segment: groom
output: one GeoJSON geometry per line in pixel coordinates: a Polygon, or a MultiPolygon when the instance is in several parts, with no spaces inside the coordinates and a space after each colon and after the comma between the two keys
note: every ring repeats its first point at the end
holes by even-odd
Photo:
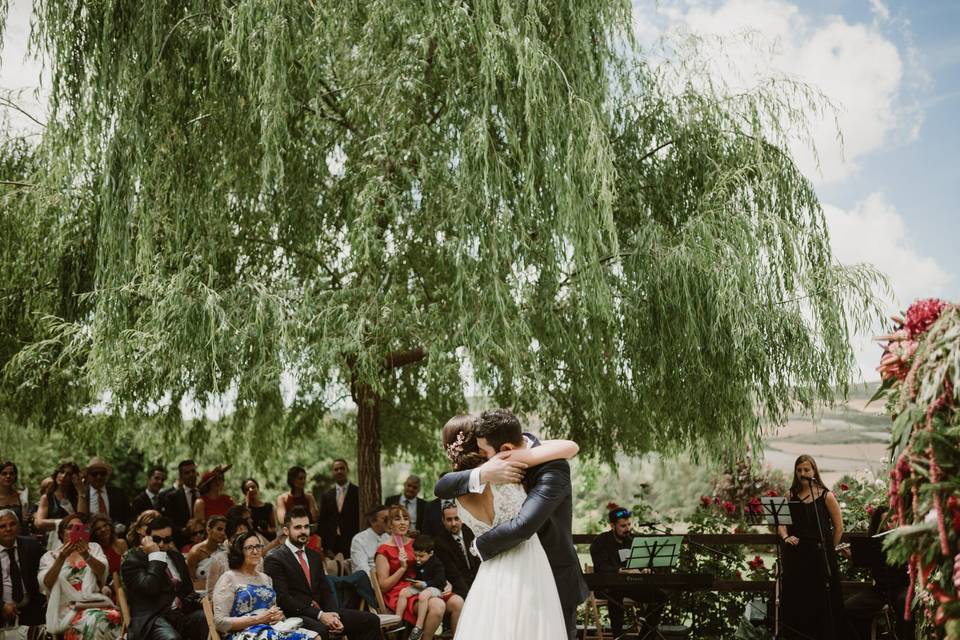
{"type": "MultiPolygon", "coordinates": [[[[557,460],[527,469],[524,483],[528,494],[517,517],[496,527],[475,539],[475,548],[481,559],[486,560],[510,549],[537,533],[549,560],[554,576],[570,640],[576,638],[576,608],[588,595],[572,537],[572,496],[569,463],[565,460],[557,460]]],[[[497,409],[482,413],[475,422],[474,431],[480,450],[489,461],[473,470],[449,473],[440,478],[435,488],[437,498],[448,499],[469,493],[482,493],[486,483],[502,484],[521,481],[524,473],[525,464],[493,458],[498,452],[540,445],[533,435],[524,434],[517,418],[509,410],[497,409]]]]}

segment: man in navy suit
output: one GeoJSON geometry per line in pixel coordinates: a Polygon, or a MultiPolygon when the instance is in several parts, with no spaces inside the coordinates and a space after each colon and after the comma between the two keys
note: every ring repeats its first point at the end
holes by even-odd
{"type": "Polygon", "coordinates": [[[2,620],[0,626],[6,627],[19,626],[35,626],[44,624],[44,599],[39,589],[38,576],[40,559],[44,552],[42,546],[33,538],[18,535],[20,528],[19,518],[13,510],[3,509],[0,513],[0,573],[2,573],[2,620]]]}
{"type": "Polygon", "coordinates": [[[373,613],[339,608],[327,582],[322,555],[306,546],[310,533],[310,515],[301,507],[294,507],[285,514],[283,529],[286,541],[268,554],[264,561],[264,570],[272,579],[278,604],[286,616],[302,618],[303,627],[316,632],[325,640],[329,637],[329,630],[341,631],[352,640],[377,640],[380,635],[379,617],[373,613]]]}

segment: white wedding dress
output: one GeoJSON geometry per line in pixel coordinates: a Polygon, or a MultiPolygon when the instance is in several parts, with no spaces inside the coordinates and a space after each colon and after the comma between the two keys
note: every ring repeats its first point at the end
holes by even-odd
{"type": "MultiPolygon", "coordinates": [[[[567,632],[555,581],[547,556],[537,534],[511,549],[481,563],[467,597],[459,621],[454,640],[566,640],[567,632]]],[[[457,500],[461,519],[478,537],[492,528],[513,518],[518,514],[527,494],[520,484],[490,485],[493,496],[494,520],[492,525],[474,518],[457,500]]]]}

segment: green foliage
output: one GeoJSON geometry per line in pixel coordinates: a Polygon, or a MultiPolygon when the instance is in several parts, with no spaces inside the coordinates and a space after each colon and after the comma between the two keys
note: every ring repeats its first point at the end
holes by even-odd
{"type": "Polygon", "coordinates": [[[888,483],[883,479],[868,473],[865,477],[861,478],[845,475],[834,485],[833,490],[839,501],[845,532],[867,532],[871,517],[875,508],[887,504],[888,500],[888,483]]]}
{"type": "Polygon", "coordinates": [[[237,454],[249,443],[290,444],[318,427],[350,395],[377,408],[386,451],[437,460],[436,429],[464,407],[464,364],[497,404],[540,415],[548,432],[576,438],[585,453],[613,461],[616,453],[677,452],[693,445],[716,456],[758,440],[761,425],[844,391],[854,362],[847,336],[875,313],[871,293],[878,276],[864,267],[840,268],[833,259],[823,215],[811,185],[784,150],[819,98],[796,83],[772,83],[731,98],[698,77],[671,75],[684,65],[649,68],[632,46],[630,4],[625,0],[560,3],[370,1],[365,3],[108,1],[83,5],[55,0],[35,4],[34,44],[51,62],[50,114],[33,166],[22,168],[32,184],[12,209],[19,245],[2,257],[24,299],[3,298],[3,317],[28,328],[1,353],[0,407],[23,421],[67,426],[85,405],[98,400],[110,413],[154,418],[165,447],[224,445],[237,454]],[[186,399],[204,408],[235,407],[231,421],[212,427],[184,421],[179,408],[186,399]],[[58,295],[34,295],[53,281],[58,295]]]}

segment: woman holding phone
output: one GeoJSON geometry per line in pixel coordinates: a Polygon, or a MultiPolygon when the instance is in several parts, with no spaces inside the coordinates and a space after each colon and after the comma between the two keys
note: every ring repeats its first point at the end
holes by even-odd
{"type": "Polygon", "coordinates": [[[40,560],[38,577],[42,593],[47,595],[46,631],[55,636],[63,635],[64,640],[117,640],[121,630],[121,616],[108,597],[101,594],[100,589],[107,579],[107,561],[99,544],[89,541],[90,536],[81,514],[70,514],[61,521],[58,527],[58,534],[63,544],[59,549],[47,552],[40,560]]]}

